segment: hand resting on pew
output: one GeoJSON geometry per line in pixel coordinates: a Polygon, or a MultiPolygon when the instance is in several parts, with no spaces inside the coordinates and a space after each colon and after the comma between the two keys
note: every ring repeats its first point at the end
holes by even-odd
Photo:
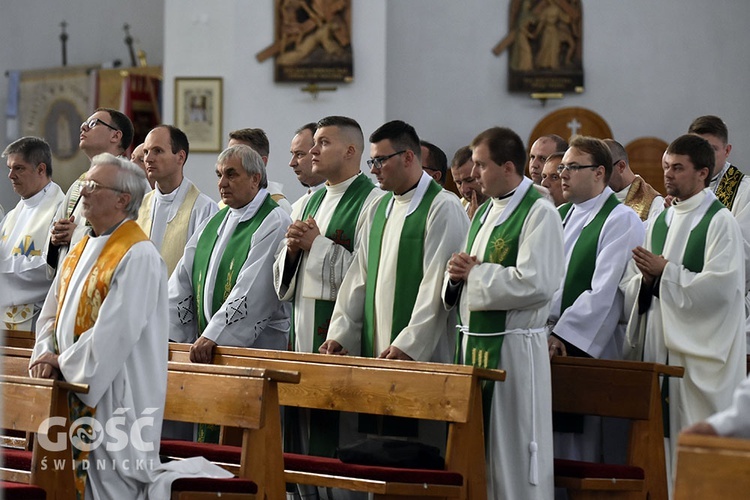
{"type": "Polygon", "coordinates": [[[203,336],[200,336],[193,344],[190,349],[190,361],[194,363],[203,363],[207,364],[212,362],[213,350],[217,343],[203,336]]]}
{"type": "Polygon", "coordinates": [[[58,355],[51,353],[43,353],[40,357],[30,364],[29,369],[33,378],[58,379],[60,378],[58,355]]]}
{"type": "Polygon", "coordinates": [[[408,355],[398,348],[392,345],[385,350],[380,354],[379,358],[384,359],[392,359],[407,360],[411,361],[414,359],[408,355]]]}
{"type": "Polygon", "coordinates": [[[326,340],[319,348],[319,353],[323,354],[342,355],[348,355],[348,350],[344,349],[342,345],[334,340],[326,340]]]}
{"type": "Polygon", "coordinates": [[[719,435],[716,429],[712,425],[705,421],[701,421],[690,426],[682,430],[681,433],[688,434],[695,434],[717,436],[719,435]]]}

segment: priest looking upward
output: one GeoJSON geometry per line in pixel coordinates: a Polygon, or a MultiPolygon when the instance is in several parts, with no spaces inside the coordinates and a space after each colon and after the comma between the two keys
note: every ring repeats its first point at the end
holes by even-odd
{"type": "MultiPolygon", "coordinates": [[[[708,187],[715,158],[710,143],[699,136],[690,134],[679,137],[669,145],[662,161],[667,194],[675,198],[675,203],[651,222],[644,246],[633,249],[633,260],[622,283],[631,312],[625,348],[630,358],[685,367],[684,378],[670,378],[668,384],[669,432],[674,438],[680,430],[730,406],[734,389],[743,380],[745,373],[745,331],[744,298],[745,294],[743,237],[737,221],[708,187]]],[[[676,439],[671,439],[672,461],[675,457],[676,439]]]]}

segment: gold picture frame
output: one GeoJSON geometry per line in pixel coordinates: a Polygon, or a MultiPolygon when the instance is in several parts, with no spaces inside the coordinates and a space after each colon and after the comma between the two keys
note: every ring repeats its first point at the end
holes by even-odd
{"type": "Polygon", "coordinates": [[[176,77],[174,87],[174,125],[182,130],[188,137],[191,152],[220,152],[222,147],[223,81],[221,77],[176,77]]]}

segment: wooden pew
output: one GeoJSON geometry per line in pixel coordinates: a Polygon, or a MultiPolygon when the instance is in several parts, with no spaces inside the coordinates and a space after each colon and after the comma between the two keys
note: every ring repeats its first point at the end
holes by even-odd
{"type": "MultiPolygon", "coordinates": [[[[28,348],[19,348],[0,346],[0,365],[3,374],[25,377],[29,377],[28,368],[29,360],[33,351],[28,348]]],[[[30,450],[30,443],[33,433],[28,433],[6,429],[0,430],[0,447],[26,450],[30,450]]]]}
{"type": "Polygon", "coordinates": [[[749,498],[750,493],[750,440],[744,439],[686,434],[680,434],[678,443],[676,478],[674,493],[674,500],[707,499],[737,500],[749,498]]]}
{"type": "Polygon", "coordinates": [[[668,496],[665,458],[660,375],[682,377],[684,368],[651,363],[628,361],[617,361],[555,356],[551,359],[553,411],[574,414],[594,415],[630,419],[631,425],[626,466],[555,460],[555,486],[567,488],[570,499],[621,498],[667,500],[668,496]]]}
{"type": "MultiPolygon", "coordinates": [[[[486,499],[485,462],[481,392],[481,382],[488,380],[499,382],[505,379],[505,371],[487,370],[465,366],[300,353],[227,347],[216,347],[214,351],[214,364],[292,370],[302,374],[299,385],[279,386],[279,403],[284,406],[386,415],[445,421],[449,424],[445,471],[432,471],[431,479],[415,482],[404,473],[396,481],[388,472],[404,472],[385,468],[375,468],[379,474],[362,477],[365,467],[342,463],[336,460],[285,453],[285,478],[287,482],[368,492],[379,498],[403,498],[407,497],[438,498],[486,499]],[[440,475],[451,478],[445,482],[440,475]]],[[[171,344],[170,360],[188,361],[190,344],[171,344]]]]}
{"type": "MultiPolygon", "coordinates": [[[[252,481],[257,485],[257,499],[281,500],[286,497],[283,473],[282,441],[277,387],[276,382],[297,383],[300,378],[299,373],[289,371],[170,362],[164,418],[169,420],[238,427],[242,430],[242,443],[238,474],[239,478],[252,481]]],[[[234,498],[251,498],[247,495],[233,495],[220,490],[198,491],[194,489],[196,484],[208,482],[211,488],[223,480],[178,480],[173,485],[173,499],[234,498]]]]}
{"type": "Polygon", "coordinates": [[[41,488],[46,494],[47,500],[75,498],[74,472],[71,448],[68,439],[67,426],[52,426],[45,423],[46,419],[53,417],[62,417],[67,424],[68,412],[68,391],[87,394],[89,386],[47,379],[35,379],[2,374],[0,378],[0,387],[3,411],[0,420],[0,427],[7,429],[43,433],[53,442],[63,439],[67,445],[62,451],[49,451],[40,446],[35,446],[32,454],[30,470],[13,468],[12,451],[10,455],[5,455],[5,466],[2,470],[2,480],[14,483],[22,483],[30,485],[27,491],[14,485],[14,490],[8,489],[5,495],[19,494],[13,498],[31,498],[38,494],[35,487],[41,488]]]}
{"type": "Polygon", "coordinates": [[[35,343],[35,336],[34,332],[27,331],[0,329],[0,335],[2,335],[2,342],[0,342],[3,346],[25,348],[33,348],[35,343]]]}

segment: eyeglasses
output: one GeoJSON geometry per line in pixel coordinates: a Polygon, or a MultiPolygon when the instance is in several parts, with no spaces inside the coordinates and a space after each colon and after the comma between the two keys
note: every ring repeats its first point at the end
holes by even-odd
{"type": "Polygon", "coordinates": [[[111,129],[115,131],[121,130],[112,125],[98,118],[91,118],[91,119],[81,124],[80,129],[82,131],[86,131],[92,129],[99,123],[100,123],[111,129]]]}
{"type": "Polygon", "coordinates": [[[122,193],[125,192],[120,189],[103,185],[93,180],[84,180],[79,182],[81,191],[85,191],[91,193],[92,193],[98,189],[108,189],[113,191],[122,193]]]}
{"type": "Polygon", "coordinates": [[[561,174],[566,171],[577,171],[583,169],[595,169],[599,167],[599,165],[566,165],[562,164],[557,167],[558,174],[561,174]]]}
{"type": "Polygon", "coordinates": [[[406,152],[406,149],[389,155],[377,157],[367,160],[368,167],[373,168],[381,169],[384,162],[391,158],[402,154],[406,152]]]}

